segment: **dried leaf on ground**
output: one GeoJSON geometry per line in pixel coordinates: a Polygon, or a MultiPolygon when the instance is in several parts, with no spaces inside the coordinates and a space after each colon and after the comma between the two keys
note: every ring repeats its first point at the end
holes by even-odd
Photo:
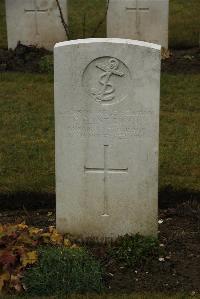
{"type": "Polygon", "coordinates": [[[1,292],[4,286],[5,282],[10,280],[10,276],[9,272],[5,272],[1,274],[0,275],[0,292],[1,292]]]}
{"type": "Polygon", "coordinates": [[[36,251],[30,251],[32,252],[27,252],[22,255],[21,258],[22,266],[27,267],[25,266],[30,265],[36,263],[38,259],[38,256],[36,251]]]}

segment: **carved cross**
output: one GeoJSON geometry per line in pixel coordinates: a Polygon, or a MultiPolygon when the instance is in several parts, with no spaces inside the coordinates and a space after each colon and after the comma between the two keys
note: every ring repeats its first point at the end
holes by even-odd
{"type": "Polygon", "coordinates": [[[136,14],[136,32],[139,36],[140,32],[140,13],[148,13],[150,9],[149,7],[140,7],[138,3],[138,0],[136,0],[136,6],[132,7],[126,7],[126,11],[131,12],[135,12],[136,14]]]}
{"type": "Polygon", "coordinates": [[[24,12],[27,13],[33,14],[34,16],[35,21],[36,35],[39,35],[38,18],[38,14],[40,13],[44,13],[48,12],[48,9],[41,9],[38,7],[37,0],[33,0],[34,8],[26,9],[24,9],[24,12]]]}
{"type": "Polygon", "coordinates": [[[108,151],[109,145],[104,145],[104,167],[102,168],[92,168],[84,167],[85,174],[86,173],[104,174],[103,183],[104,181],[104,207],[103,211],[102,216],[109,216],[108,209],[108,187],[107,189],[108,183],[108,174],[127,174],[128,172],[128,168],[109,168],[108,165],[108,151]]]}

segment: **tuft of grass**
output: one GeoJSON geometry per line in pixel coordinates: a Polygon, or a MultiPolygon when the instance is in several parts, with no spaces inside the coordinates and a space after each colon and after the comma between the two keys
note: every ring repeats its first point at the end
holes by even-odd
{"type": "Polygon", "coordinates": [[[39,261],[37,265],[27,270],[23,278],[23,281],[27,289],[27,291],[30,295],[39,296],[45,296],[57,294],[85,293],[90,292],[100,292],[103,286],[102,281],[102,272],[100,264],[83,249],[79,248],[73,249],[58,247],[39,248],[39,261]]]}
{"type": "Polygon", "coordinates": [[[130,235],[126,235],[122,237],[121,237],[116,241],[116,245],[111,247],[109,251],[110,251],[110,255],[117,259],[119,262],[128,267],[136,267],[142,265],[142,264],[151,263],[152,260],[159,257],[160,251],[159,243],[157,238],[148,236],[142,236],[138,234],[132,236],[130,235]]]}
{"type": "Polygon", "coordinates": [[[54,66],[53,56],[51,55],[47,55],[43,56],[40,60],[39,65],[39,70],[42,74],[43,73],[53,74],[54,66]]]}

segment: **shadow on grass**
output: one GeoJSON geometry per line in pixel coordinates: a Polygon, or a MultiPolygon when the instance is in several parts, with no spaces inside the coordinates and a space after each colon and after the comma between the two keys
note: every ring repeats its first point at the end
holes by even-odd
{"type": "Polygon", "coordinates": [[[0,209],[1,211],[6,210],[13,210],[22,209],[24,208],[28,210],[47,209],[54,209],[55,207],[56,202],[55,198],[55,194],[51,193],[23,192],[17,192],[15,193],[6,194],[4,193],[0,193],[0,209]]]}
{"type": "Polygon", "coordinates": [[[199,201],[200,203],[200,192],[192,190],[186,189],[177,190],[173,189],[173,187],[169,185],[159,191],[159,208],[163,209],[170,208],[175,208],[177,205],[187,201],[199,201]]]}
{"type": "MultiPolygon", "coordinates": [[[[9,194],[0,193],[0,211],[7,210],[15,210],[24,208],[28,210],[47,209],[55,209],[56,203],[56,198],[55,194],[51,193],[23,192],[18,192],[9,194]]],[[[186,189],[178,190],[174,190],[171,186],[167,186],[159,191],[159,208],[163,209],[168,208],[172,208],[183,202],[196,200],[200,202],[200,192],[186,189]]]]}

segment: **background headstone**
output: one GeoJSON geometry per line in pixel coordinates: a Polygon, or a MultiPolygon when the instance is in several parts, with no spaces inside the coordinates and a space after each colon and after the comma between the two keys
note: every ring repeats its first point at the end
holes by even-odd
{"type": "Polygon", "coordinates": [[[155,43],[159,44],[168,49],[168,26],[169,4],[169,0],[110,0],[110,2],[107,17],[107,36],[110,37],[126,38],[143,41],[155,43]]]}
{"type": "Polygon", "coordinates": [[[55,46],[55,110],[56,132],[56,167],[57,229],[62,232],[67,232],[84,237],[115,238],[119,235],[129,234],[138,232],[145,235],[157,235],[158,161],[159,111],[160,87],[160,46],[143,42],[119,39],[88,39],[60,43],[55,46]]]}
{"type": "MultiPolygon", "coordinates": [[[[14,49],[19,41],[25,45],[33,45],[39,47],[43,47],[49,50],[52,50],[56,42],[63,41],[67,39],[63,26],[61,23],[60,14],[55,0],[6,0],[6,17],[7,25],[8,47],[14,49]]],[[[62,9],[65,20],[67,21],[67,4],[66,0],[59,0],[62,9]]]]}

